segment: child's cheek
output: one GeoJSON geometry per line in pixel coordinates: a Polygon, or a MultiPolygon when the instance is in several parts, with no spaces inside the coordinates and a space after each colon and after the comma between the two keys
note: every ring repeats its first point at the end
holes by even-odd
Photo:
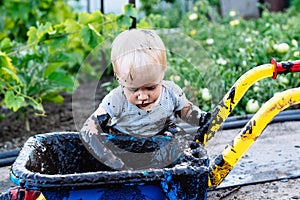
{"type": "Polygon", "coordinates": [[[134,94],[130,94],[126,95],[125,93],[125,95],[128,101],[132,104],[137,104],[135,95],[134,94]]]}

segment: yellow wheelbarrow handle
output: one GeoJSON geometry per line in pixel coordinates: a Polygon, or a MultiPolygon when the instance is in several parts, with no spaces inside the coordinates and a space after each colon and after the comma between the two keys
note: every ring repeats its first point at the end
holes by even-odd
{"type": "Polygon", "coordinates": [[[295,89],[290,89],[277,94],[263,105],[255,115],[251,119],[239,133],[234,139],[231,145],[227,145],[220,156],[215,159],[212,164],[210,168],[209,182],[209,186],[218,186],[231,170],[240,159],[261,134],[265,128],[272,119],[281,111],[285,109],[290,106],[300,103],[300,88],[293,88],[295,89]]]}
{"type": "Polygon", "coordinates": [[[223,98],[212,112],[211,118],[205,126],[199,129],[199,133],[195,139],[195,141],[200,143],[205,146],[211,138],[213,138],[215,134],[219,129],[237,104],[246,92],[254,83],[259,81],[265,78],[272,77],[274,80],[277,76],[277,74],[292,72],[300,72],[300,60],[287,62],[283,62],[277,63],[275,59],[271,59],[271,63],[258,66],[250,70],[241,76],[235,83],[223,98]]]}
{"type": "Polygon", "coordinates": [[[211,138],[213,138],[215,134],[219,129],[237,104],[249,88],[256,82],[262,79],[273,76],[274,68],[274,64],[266,64],[264,65],[258,66],[250,70],[241,76],[235,83],[223,98],[214,110],[212,111],[210,120],[207,124],[208,127],[204,127],[200,130],[201,134],[201,138],[195,141],[200,142],[205,146],[211,138]]]}

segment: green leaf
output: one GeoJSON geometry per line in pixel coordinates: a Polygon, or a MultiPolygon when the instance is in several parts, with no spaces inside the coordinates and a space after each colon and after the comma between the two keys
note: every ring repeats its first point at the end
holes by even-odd
{"type": "Polygon", "coordinates": [[[7,80],[11,79],[9,80],[15,80],[16,82],[20,82],[19,78],[16,73],[15,73],[11,70],[8,68],[0,68],[0,77],[5,76],[3,77],[8,77],[3,79],[7,80]]]}
{"type": "Polygon", "coordinates": [[[86,26],[84,26],[81,31],[80,33],[84,43],[87,44],[88,44],[88,43],[90,39],[90,32],[88,27],[86,26]]]}
{"type": "Polygon", "coordinates": [[[13,91],[8,91],[5,93],[4,102],[5,106],[10,109],[12,109],[15,113],[25,102],[25,100],[23,96],[15,95],[13,91]]]}
{"type": "Polygon", "coordinates": [[[92,13],[85,13],[83,12],[79,14],[78,21],[81,25],[82,24],[86,25],[94,22],[99,24],[103,23],[104,19],[103,14],[98,10],[92,13]]]}
{"type": "Polygon", "coordinates": [[[27,44],[30,44],[34,42],[38,42],[36,41],[37,39],[36,40],[37,36],[37,29],[34,27],[30,27],[28,31],[27,30],[28,41],[27,39],[27,44]]]}
{"type": "Polygon", "coordinates": [[[101,36],[99,32],[96,30],[92,24],[88,24],[89,29],[94,33],[96,34],[94,35],[101,36]]]}
{"type": "Polygon", "coordinates": [[[27,90],[27,95],[31,96],[35,95],[41,91],[42,89],[41,85],[39,84],[33,84],[35,85],[30,85],[27,90]]]}
{"type": "Polygon", "coordinates": [[[85,45],[89,46],[90,48],[94,48],[104,40],[103,36],[98,33],[91,24],[88,24],[88,26],[86,26],[81,30],[80,34],[83,40],[85,45]]]}
{"type": "Polygon", "coordinates": [[[84,61],[85,56],[83,52],[77,49],[78,50],[75,50],[71,52],[66,53],[65,56],[66,54],[66,59],[64,61],[68,63],[69,66],[73,66],[77,64],[82,63],[83,59],[84,61]]]}
{"type": "Polygon", "coordinates": [[[53,39],[48,41],[47,43],[48,45],[48,49],[50,53],[54,53],[59,49],[64,49],[67,44],[68,40],[67,36],[65,35],[66,36],[61,36],[58,38],[53,39]]]}
{"type": "Polygon", "coordinates": [[[37,101],[33,99],[29,99],[28,101],[28,105],[30,105],[36,110],[41,112],[42,113],[37,113],[35,114],[44,115],[45,113],[44,108],[42,104],[43,103],[40,103],[37,101]]]}
{"type": "Polygon", "coordinates": [[[39,42],[44,40],[48,38],[49,37],[49,33],[53,32],[52,24],[48,22],[46,24],[42,25],[38,25],[37,35],[37,39],[39,42]]]}
{"type": "Polygon", "coordinates": [[[58,87],[60,87],[66,89],[68,91],[72,91],[74,87],[74,81],[72,77],[73,76],[68,75],[63,71],[58,71],[51,73],[48,78],[49,80],[50,81],[58,87]]]}
{"type": "Polygon", "coordinates": [[[132,18],[129,17],[124,15],[121,15],[117,17],[117,23],[119,27],[130,27],[132,23],[132,18]]]}
{"type": "Polygon", "coordinates": [[[8,57],[4,52],[3,54],[0,50],[0,75],[1,79],[8,80],[15,80],[16,82],[20,82],[20,81],[17,75],[17,71],[15,67],[12,64],[10,57],[8,57]]]}
{"type": "Polygon", "coordinates": [[[53,29],[51,23],[47,22],[47,23],[43,25],[39,24],[38,23],[38,28],[32,27],[30,27],[28,32],[27,33],[28,39],[27,43],[29,44],[33,43],[37,43],[41,41],[43,41],[49,38],[49,36],[53,31],[53,29]]]}
{"type": "Polygon", "coordinates": [[[7,49],[11,47],[11,40],[9,38],[5,38],[1,41],[0,45],[0,49],[7,49]]]}
{"type": "Polygon", "coordinates": [[[66,32],[69,33],[74,33],[80,30],[82,29],[80,28],[82,28],[80,24],[74,20],[69,20],[69,19],[64,22],[66,32]]]}
{"type": "Polygon", "coordinates": [[[124,11],[124,15],[129,17],[133,17],[135,18],[137,17],[137,13],[136,9],[133,4],[129,4],[125,5],[123,9],[124,11]]]}
{"type": "Polygon", "coordinates": [[[13,19],[20,19],[26,21],[28,20],[28,14],[31,8],[30,7],[29,3],[25,1],[14,1],[10,4],[9,13],[13,19]]]}
{"type": "Polygon", "coordinates": [[[46,68],[43,74],[44,79],[45,78],[55,71],[59,68],[65,65],[65,62],[54,62],[56,63],[52,63],[46,66],[46,68]]]}
{"type": "Polygon", "coordinates": [[[60,95],[56,93],[49,93],[43,96],[42,97],[44,103],[51,102],[53,102],[57,104],[62,104],[64,100],[64,98],[60,95]]]}

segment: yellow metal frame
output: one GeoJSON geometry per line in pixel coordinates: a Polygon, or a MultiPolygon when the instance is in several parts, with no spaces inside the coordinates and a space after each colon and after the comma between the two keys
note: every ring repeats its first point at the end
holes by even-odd
{"type": "Polygon", "coordinates": [[[277,94],[263,105],[259,110],[233,140],[232,144],[227,146],[222,153],[214,162],[211,166],[210,170],[209,181],[209,186],[218,186],[235,165],[246,152],[255,141],[261,134],[270,121],[281,111],[285,109],[290,106],[300,103],[300,88],[293,88],[295,89],[290,89],[277,94]]]}
{"type": "Polygon", "coordinates": [[[209,127],[205,128],[205,130],[201,130],[203,137],[203,141],[196,140],[196,142],[200,142],[205,146],[207,143],[215,134],[219,129],[225,120],[249,88],[256,82],[260,80],[268,77],[272,77],[276,67],[274,64],[267,64],[258,66],[250,70],[240,77],[229,91],[224,97],[212,113],[212,116],[208,124],[209,127]]]}

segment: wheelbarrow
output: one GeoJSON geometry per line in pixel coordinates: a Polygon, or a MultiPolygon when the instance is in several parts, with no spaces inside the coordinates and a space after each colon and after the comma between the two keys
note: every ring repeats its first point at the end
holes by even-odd
{"type": "Polygon", "coordinates": [[[273,58],[270,64],[261,65],[250,70],[239,78],[213,111],[208,123],[199,130],[192,142],[199,144],[201,150],[196,156],[188,150],[183,152],[180,162],[161,168],[155,168],[132,170],[113,170],[97,160],[85,147],[77,132],[66,132],[48,133],[32,136],[25,144],[11,169],[10,178],[18,187],[2,194],[0,199],[99,199],[194,199],[206,199],[207,188],[218,186],[245,153],[260,135],[269,122],[281,111],[290,106],[300,103],[300,88],[290,89],[277,94],[263,105],[259,110],[240,131],[231,144],[226,146],[223,152],[210,163],[204,147],[220,128],[225,120],[248,89],[256,82],[264,78],[271,77],[276,78],[278,74],[300,71],[300,61],[277,63],[273,58]],[[195,156],[198,163],[189,162],[186,158],[195,156]]]}

